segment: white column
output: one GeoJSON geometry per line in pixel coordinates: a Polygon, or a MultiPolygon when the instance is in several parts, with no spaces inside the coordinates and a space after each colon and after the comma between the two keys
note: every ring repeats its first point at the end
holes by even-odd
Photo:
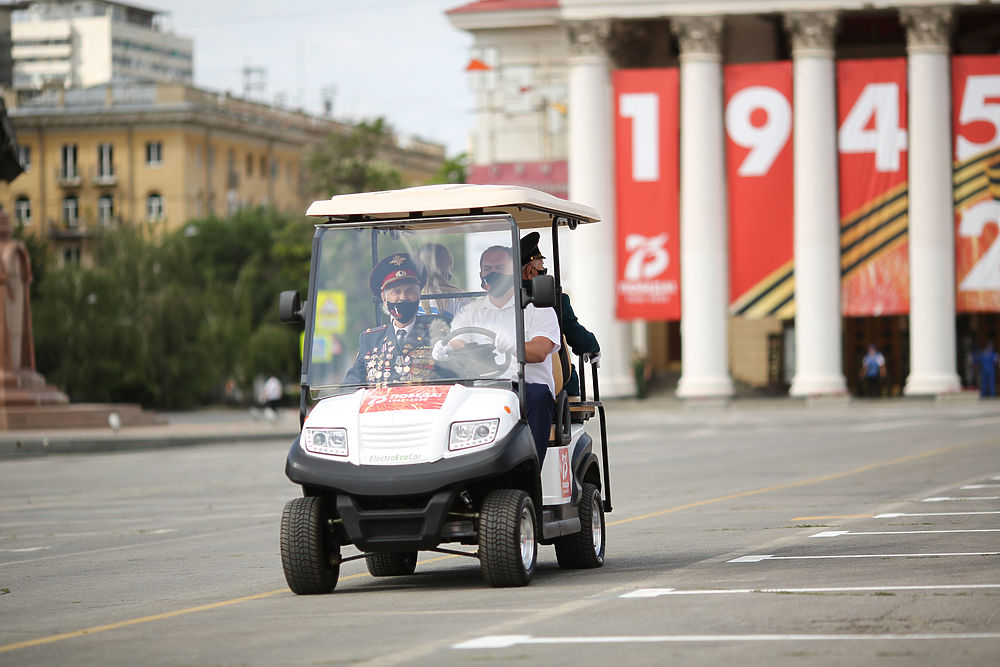
{"type": "Polygon", "coordinates": [[[635,395],[635,385],[631,367],[631,337],[628,324],[615,320],[616,290],[615,254],[616,242],[616,204],[614,180],[613,123],[613,102],[609,59],[604,47],[609,25],[604,22],[581,22],[570,24],[568,151],[569,199],[593,206],[602,215],[602,222],[595,225],[584,225],[567,235],[570,241],[568,251],[560,256],[572,283],[566,286],[573,295],[573,308],[581,323],[596,335],[602,351],[600,386],[602,397],[635,395]]]}
{"type": "Polygon", "coordinates": [[[728,361],[728,247],[721,44],[723,21],[721,17],[672,18],[671,27],[680,42],[680,239],[682,374],[675,394],[681,398],[726,397],[734,394],[728,361]]]}
{"type": "Polygon", "coordinates": [[[952,10],[946,8],[900,9],[902,20],[907,29],[909,136],[908,158],[910,314],[910,373],[903,392],[908,395],[940,394],[960,390],[960,381],[957,372],[955,323],[955,261],[951,139],[951,103],[949,67],[949,36],[952,10]]]}
{"type": "Polygon", "coordinates": [[[834,41],[837,18],[835,13],[787,14],[784,21],[792,39],[794,90],[794,269],[795,291],[795,374],[789,393],[793,396],[839,395],[847,393],[842,362],[842,342],[840,254],[840,232],[838,184],[837,119],[836,115],[834,41]]]}

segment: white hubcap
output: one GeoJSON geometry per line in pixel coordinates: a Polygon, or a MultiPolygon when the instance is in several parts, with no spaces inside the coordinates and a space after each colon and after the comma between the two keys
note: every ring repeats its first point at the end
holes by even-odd
{"type": "Polygon", "coordinates": [[[592,499],[591,516],[592,524],[592,538],[595,555],[600,555],[603,543],[602,525],[601,516],[601,500],[599,494],[595,493],[592,499]]]}
{"type": "Polygon", "coordinates": [[[523,507],[520,519],[520,552],[523,566],[526,571],[530,569],[534,560],[535,546],[533,519],[532,514],[528,507],[523,507]]]}

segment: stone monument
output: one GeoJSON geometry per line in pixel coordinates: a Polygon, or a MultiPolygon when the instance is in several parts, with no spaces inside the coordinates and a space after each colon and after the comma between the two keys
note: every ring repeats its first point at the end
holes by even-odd
{"type": "Polygon", "coordinates": [[[30,299],[30,286],[32,282],[30,258],[24,243],[11,237],[10,219],[0,206],[0,408],[60,404],[68,403],[67,396],[54,387],[47,385],[43,377],[36,372],[32,331],[30,299]]]}

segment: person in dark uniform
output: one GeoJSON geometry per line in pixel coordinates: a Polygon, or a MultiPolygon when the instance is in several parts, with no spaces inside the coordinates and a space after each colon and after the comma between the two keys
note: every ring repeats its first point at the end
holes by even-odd
{"type": "MultiPolygon", "coordinates": [[[[596,336],[581,324],[573,311],[568,294],[561,293],[561,329],[568,345],[575,355],[587,355],[592,364],[599,366],[600,356],[600,349],[596,336]]],[[[541,235],[537,232],[531,232],[520,240],[522,285],[530,292],[532,279],[537,275],[543,275],[547,273],[544,263],[545,258],[538,249],[538,242],[541,235]]],[[[571,366],[571,374],[564,386],[569,396],[580,396],[579,378],[575,366],[571,366]]]]}
{"type": "Polygon", "coordinates": [[[344,384],[371,384],[382,386],[392,383],[418,382],[435,379],[439,376],[431,357],[432,333],[439,339],[447,330],[447,324],[438,317],[418,314],[422,273],[408,253],[395,253],[380,260],[371,271],[369,281],[372,294],[380,298],[391,319],[389,324],[365,330],[359,337],[358,355],[353,365],[345,375],[344,384]]]}

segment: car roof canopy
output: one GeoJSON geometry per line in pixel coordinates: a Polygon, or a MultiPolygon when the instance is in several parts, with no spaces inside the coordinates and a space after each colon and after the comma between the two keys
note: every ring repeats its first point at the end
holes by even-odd
{"type": "Polygon", "coordinates": [[[600,214],[590,206],[565,200],[537,190],[517,186],[499,185],[443,184],[388,191],[339,195],[310,204],[306,216],[326,218],[333,222],[340,220],[383,220],[418,217],[439,217],[494,213],[509,213],[521,229],[551,227],[553,215],[567,219],[559,224],[569,224],[570,219],[580,223],[599,222],[600,214]]]}

